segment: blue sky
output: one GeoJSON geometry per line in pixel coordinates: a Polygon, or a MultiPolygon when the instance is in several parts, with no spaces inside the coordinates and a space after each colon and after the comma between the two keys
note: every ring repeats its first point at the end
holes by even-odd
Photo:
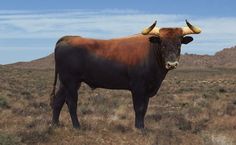
{"type": "Polygon", "coordinates": [[[199,35],[193,35],[194,42],[182,47],[182,53],[212,54],[224,48],[236,45],[236,13],[234,10],[236,3],[234,0],[217,0],[213,1],[201,0],[183,0],[179,1],[167,0],[152,0],[148,1],[134,0],[121,0],[117,1],[105,0],[94,1],[96,0],[40,0],[1,0],[0,11],[0,64],[6,64],[21,61],[28,61],[45,56],[53,52],[55,43],[62,35],[80,35],[86,37],[101,38],[106,39],[131,35],[139,32],[145,27],[149,25],[156,19],[159,27],[180,27],[185,26],[184,20],[186,19],[202,28],[203,33],[199,35]]]}

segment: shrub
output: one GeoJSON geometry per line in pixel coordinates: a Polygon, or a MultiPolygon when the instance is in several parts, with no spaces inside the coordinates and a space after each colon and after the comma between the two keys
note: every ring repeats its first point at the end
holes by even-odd
{"type": "Polygon", "coordinates": [[[0,108],[9,108],[6,98],[0,96],[0,108]]]}
{"type": "Polygon", "coordinates": [[[219,88],[219,92],[222,93],[228,92],[223,88],[219,88]]]}

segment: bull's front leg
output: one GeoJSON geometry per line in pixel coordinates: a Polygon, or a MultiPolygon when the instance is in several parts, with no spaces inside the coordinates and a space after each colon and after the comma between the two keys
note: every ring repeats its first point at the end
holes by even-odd
{"type": "Polygon", "coordinates": [[[144,127],[144,118],[147,110],[149,99],[149,98],[146,94],[145,96],[144,90],[143,92],[141,88],[138,88],[132,91],[133,105],[135,113],[135,127],[139,129],[143,129],[144,127]]]}

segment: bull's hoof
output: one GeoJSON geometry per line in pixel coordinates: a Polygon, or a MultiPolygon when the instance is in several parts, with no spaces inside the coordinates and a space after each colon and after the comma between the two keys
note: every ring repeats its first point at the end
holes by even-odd
{"type": "Polygon", "coordinates": [[[80,124],[75,124],[77,125],[73,125],[73,128],[76,129],[80,129],[81,128],[80,124]]]}
{"type": "Polygon", "coordinates": [[[144,129],[144,124],[138,123],[136,123],[135,126],[137,129],[144,129]]]}

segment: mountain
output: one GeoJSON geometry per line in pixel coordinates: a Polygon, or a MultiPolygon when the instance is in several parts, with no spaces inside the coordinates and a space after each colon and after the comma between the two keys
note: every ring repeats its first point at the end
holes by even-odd
{"type": "Polygon", "coordinates": [[[223,50],[216,53],[212,56],[210,55],[204,55],[188,54],[182,55],[180,61],[180,67],[183,68],[236,68],[236,46],[232,47],[223,49],[223,50]]]}
{"type": "Polygon", "coordinates": [[[39,59],[34,60],[27,62],[19,62],[7,65],[15,68],[24,68],[39,69],[53,69],[54,67],[54,54],[51,54],[47,56],[39,59]]]}
{"type": "MultiPolygon", "coordinates": [[[[184,68],[182,69],[189,68],[236,68],[236,46],[229,48],[222,49],[224,50],[215,53],[215,55],[203,55],[189,54],[185,54],[181,56],[180,63],[180,67],[178,68],[184,68]]],[[[23,68],[42,69],[53,69],[54,67],[54,56],[55,55],[51,54],[47,56],[39,59],[28,62],[18,62],[13,64],[7,65],[10,66],[18,68],[23,68]]]]}

